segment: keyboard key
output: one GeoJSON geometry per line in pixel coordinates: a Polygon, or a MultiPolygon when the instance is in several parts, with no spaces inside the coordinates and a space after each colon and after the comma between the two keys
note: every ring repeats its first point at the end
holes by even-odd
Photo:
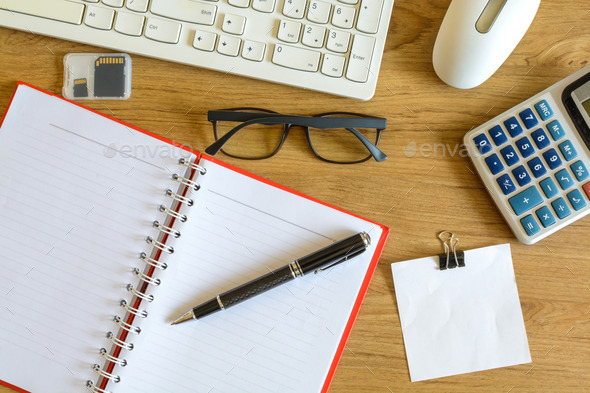
{"type": "Polygon", "coordinates": [[[547,120],[548,119],[553,116],[553,112],[551,108],[546,100],[542,100],[534,105],[535,108],[537,112],[543,121],[547,120]]]}
{"type": "Polygon", "coordinates": [[[210,52],[214,50],[217,37],[217,34],[207,31],[203,31],[197,30],[194,37],[193,46],[197,49],[210,52]]]}
{"type": "Polygon", "coordinates": [[[529,183],[532,179],[526,170],[524,166],[521,165],[512,170],[512,172],[517,181],[520,186],[523,186],[529,183]]]}
{"type": "Polygon", "coordinates": [[[577,157],[577,152],[572,143],[568,140],[566,140],[558,145],[559,148],[566,161],[569,161],[577,157]]]}
{"type": "Polygon", "coordinates": [[[8,10],[10,12],[22,13],[63,22],[80,25],[82,22],[85,6],[79,3],[75,3],[63,0],[45,0],[36,2],[19,0],[2,0],[0,3],[0,9],[8,10]]]}
{"type": "Polygon", "coordinates": [[[228,4],[229,4],[235,7],[242,8],[248,8],[250,4],[250,0],[228,0],[228,4]]]}
{"type": "Polygon", "coordinates": [[[579,190],[575,189],[567,194],[567,197],[574,210],[578,211],[579,210],[586,206],[587,204],[583,196],[579,190]]]}
{"type": "Polygon", "coordinates": [[[114,29],[118,32],[124,34],[132,36],[141,36],[143,32],[143,29],[145,21],[145,17],[134,13],[126,12],[119,12],[118,11],[114,29]]]}
{"type": "Polygon", "coordinates": [[[229,14],[225,14],[223,19],[222,30],[225,32],[236,35],[242,35],[244,31],[246,23],[246,18],[242,16],[238,15],[229,14]]]}
{"type": "Polygon", "coordinates": [[[485,154],[493,149],[492,148],[492,147],[489,140],[485,134],[480,134],[473,138],[473,140],[476,146],[481,154],[485,154]]]}
{"type": "Polygon", "coordinates": [[[547,198],[551,198],[557,195],[559,191],[555,183],[552,179],[553,178],[546,178],[539,183],[544,193],[547,198]]]}
{"type": "Polygon", "coordinates": [[[527,234],[527,235],[531,236],[539,232],[540,228],[532,215],[528,215],[523,218],[520,221],[527,234]]]}
{"type": "Polygon", "coordinates": [[[585,165],[582,161],[579,160],[571,165],[570,166],[571,169],[574,174],[574,175],[578,181],[580,181],[584,180],[589,177],[589,173],[585,165]]]}
{"type": "Polygon", "coordinates": [[[347,32],[336,30],[330,30],[328,34],[328,39],[326,44],[326,48],[334,52],[341,53],[346,53],[348,50],[351,34],[347,32]]]}
{"type": "Polygon", "coordinates": [[[312,0],[309,5],[307,16],[307,19],[313,22],[323,24],[327,23],[329,19],[331,8],[331,4],[324,1],[312,0]]]}
{"type": "Polygon", "coordinates": [[[528,137],[524,137],[514,142],[515,143],[519,150],[523,158],[524,157],[525,158],[529,156],[535,152],[534,148],[528,137]]]}
{"type": "Polygon", "coordinates": [[[320,52],[313,50],[286,45],[278,44],[275,46],[272,58],[272,62],[278,65],[303,71],[311,72],[315,72],[319,69],[320,56],[320,52]]]}
{"type": "Polygon", "coordinates": [[[497,125],[492,128],[488,130],[488,132],[493,141],[496,146],[500,146],[501,145],[507,141],[507,137],[505,133],[500,125],[497,125]]]}
{"type": "Polygon", "coordinates": [[[504,121],[504,125],[512,137],[515,137],[519,135],[523,132],[523,128],[522,127],[516,118],[517,117],[512,117],[504,121]]]}
{"type": "Polygon", "coordinates": [[[128,0],[126,3],[126,7],[130,10],[138,12],[143,12],[141,13],[147,12],[149,0],[128,0]]]}
{"type": "Polygon", "coordinates": [[[252,8],[255,10],[266,13],[271,13],[274,11],[275,5],[275,0],[252,0],[252,8]]]}
{"type": "Polygon", "coordinates": [[[528,108],[519,113],[520,120],[521,119],[522,120],[524,124],[527,129],[530,129],[534,127],[538,124],[538,120],[531,109],[529,108],[528,108]]]}
{"type": "Polygon", "coordinates": [[[556,220],[550,209],[546,206],[543,206],[543,207],[537,210],[536,213],[537,217],[543,226],[544,227],[546,228],[552,225],[556,222],[556,220]]]}
{"type": "Polygon", "coordinates": [[[305,25],[302,37],[302,44],[310,47],[319,48],[323,47],[324,42],[326,33],[326,28],[322,26],[310,25],[305,25]]]}
{"type": "Polygon", "coordinates": [[[306,0],[286,0],[284,3],[282,14],[286,16],[295,19],[301,19],[304,15],[306,0]]]}
{"type": "Polygon", "coordinates": [[[375,43],[375,38],[358,34],[354,36],[349,58],[346,76],[349,79],[356,82],[365,82],[367,81],[370,69],[373,50],[375,43]]]}
{"type": "Polygon", "coordinates": [[[558,167],[562,164],[562,161],[555,149],[552,148],[543,153],[543,156],[550,169],[554,169],[558,167]]]}
{"type": "Polygon", "coordinates": [[[508,200],[514,211],[516,215],[520,215],[524,213],[537,206],[543,202],[543,198],[535,186],[531,186],[523,191],[508,199],[508,200]]]}
{"type": "Polygon", "coordinates": [[[500,159],[496,154],[492,154],[485,159],[485,161],[492,174],[494,175],[500,172],[504,169],[504,167],[500,160],[500,159]]]}
{"type": "Polygon", "coordinates": [[[204,3],[187,0],[152,0],[150,11],[154,14],[182,21],[205,25],[213,25],[217,11],[217,7],[213,5],[204,3]]]}
{"type": "Polygon", "coordinates": [[[147,22],[145,34],[146,37],[154,40],[166,43],[178,43],[180,35],[181,28],[181,24],[174,22],[150,17],[147,22]]]}
{"type": "Polygon", "coordinates": [[[242,52],[242,57],[246,59],[254,61],[259,62],[263,60],[266,48],[266,44],[259,42],[255,41],[245,40],[243,45],[242,52]]]}
{"type": "Polygon", "coordinates": [[[508,174],[504,174],[496,179],[497,182],[501,189],[505,196],[511,193],[516,190],[516,187],[508,174]]]}
{"type": "Polygon", "coordinates": [[[539,157],[534,157],[534,158],[527,162],[527,164],[533,174],[534,178],[538,178],[542,176],[547,172],[546,168],[543,164],[539,157]]]}
{"type": "Polygon", "coordinates": [[[508,166],[512,166],[513,165],[519,161],[519,158],[513,146],[509,145],[504,148],[500,150],[500,152],[505,161],[508,166]]]}
{"type": "Polygon", "coordinates": [[[114,10],[104,8],[91,5],[87,6],[86,16],[84,21],[86,25],[97,29],[106,30],[111,30],[113,23],[115,14],[114,10]]]}
{"type": "Polygon", "coordinates": [[[563,137],[565,136],[565,132],[562,127],[558,120],[555,120],[547,124],[547,128],[551,135],[554,140],[557,141],[563,137]]]}
{"type": "Polygon", "coordinates": [[[102,0],[102,3],[109,6],[119,8],[123,7],[124,1],[125,0],[102,0]]]}
{"type": "Polygon", "coordinates": [[[228,36],[220,35],[217,48],[217,52],[229,56],[234,57],[238,56],[240,50],[241,40],[240,38],[232,36],[228,36]]]}
{"type": "Polygon", "coordinates": [[[540,128],[531,133],[531,136],[535,142],[535,143],[540,150],[541,150],[550,145],[551,142],[544,130],[540,128]]]}
{"type": "Polygon", "coordinates": [[[321,71],[324,75],[335,77],[340,77],[343,75],[345,62],[345,57],[337,55],[331,54],[325,54],[323,59],[321,71]]]}
{"type": "Polygon", "coordinates": [[[566,169],[563,169],[556,173],[555,172],[555,177],[559,184],[562,189],[565,190],[574,185],[573,180],[566,169]]]}
{"type": "Polygon", "coordinates": [[[277,34],[277,38],[282,41],[290,43],[296,43],[299,41],[299,37],[302,25],[301,23],[289,20],[282,20],[279,25],[279,29],[277,34]]]}
{"type": "Polygon", "coordinates": [[[362,32],[373,34],[377,33],[382,11],[383,4],[383,0],[362,0],[361,6],[360,6],[356,29],[362,32]]]}
{"type": "Polygon", "coordinates": [[[570,209],[563,198],[559,198],[557,199],[551,203],[553,209],[559,218],[562,219],[570,215],[571,214],[571,210],[570,209]]]}
{"type": "Polygon", "coordinates": [[[341,28],[348,29],[352,28],[354,21],[356,12],[356,8],[347,6],[336,5],[333,12],[332,19],[332,24],[337,27],[341,28]]]}

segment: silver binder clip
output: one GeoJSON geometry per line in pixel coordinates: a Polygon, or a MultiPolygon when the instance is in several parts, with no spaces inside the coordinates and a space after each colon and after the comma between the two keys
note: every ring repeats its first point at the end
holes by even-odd
{"type": "Polygon", "coordinates": [[[452,232],[448,231],[444,231],[440,233],[439,232],[438,237],[443,244],[445,252],[444,254],[438,254],[439,262],[439,266],[440,270],[444,270],[454,268],[458,266],[463,267],[465,266],[464,259],[464,251],[457,251],[456,247],[459,240],[452,232]]]}

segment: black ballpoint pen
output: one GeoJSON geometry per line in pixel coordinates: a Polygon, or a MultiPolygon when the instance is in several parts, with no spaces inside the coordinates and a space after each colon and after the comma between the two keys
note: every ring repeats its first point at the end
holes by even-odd
{"type": "Polygon", "coordinates": [[[364,232],[360,232],[292,262],[287,265],[226,292],[202,304],[195,307],[174,321],[172,325],[195,319],[199,319],[216,312],[230,307],[248,299],[313,271],[317,273],[347,260],[364,252],[370,244],[370,236],[364,232]]]}

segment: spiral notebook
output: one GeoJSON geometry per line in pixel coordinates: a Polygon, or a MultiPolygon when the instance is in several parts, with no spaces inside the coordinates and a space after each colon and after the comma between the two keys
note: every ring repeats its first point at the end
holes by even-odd
{"type": "Polygon", "coordinates": [[[326,392],[390,229],[318,201],[194,151],[28,85],[19,82],[0,128],[0,310],[0,383],[20,391],[51,393],[105,391],[130,393],[171,392],[326,392]],[[192,306],[342,238],[360,231],[368,232],[373,240],[366,253],[332,270],[298,279],[224,312],[196,322],[170,326],[172,321],[192,306]]]}

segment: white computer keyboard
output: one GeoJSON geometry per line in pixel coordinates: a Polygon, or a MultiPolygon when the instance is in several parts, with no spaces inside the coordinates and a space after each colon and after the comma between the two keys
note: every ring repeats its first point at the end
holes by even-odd
{"type": "Polygon", "coordinates": [[[113,49],[250,77],[350,97],[367,100],[374,94],[394,0],[101,0],[0,0],[0,25],[17,29],[113,49]]]}

